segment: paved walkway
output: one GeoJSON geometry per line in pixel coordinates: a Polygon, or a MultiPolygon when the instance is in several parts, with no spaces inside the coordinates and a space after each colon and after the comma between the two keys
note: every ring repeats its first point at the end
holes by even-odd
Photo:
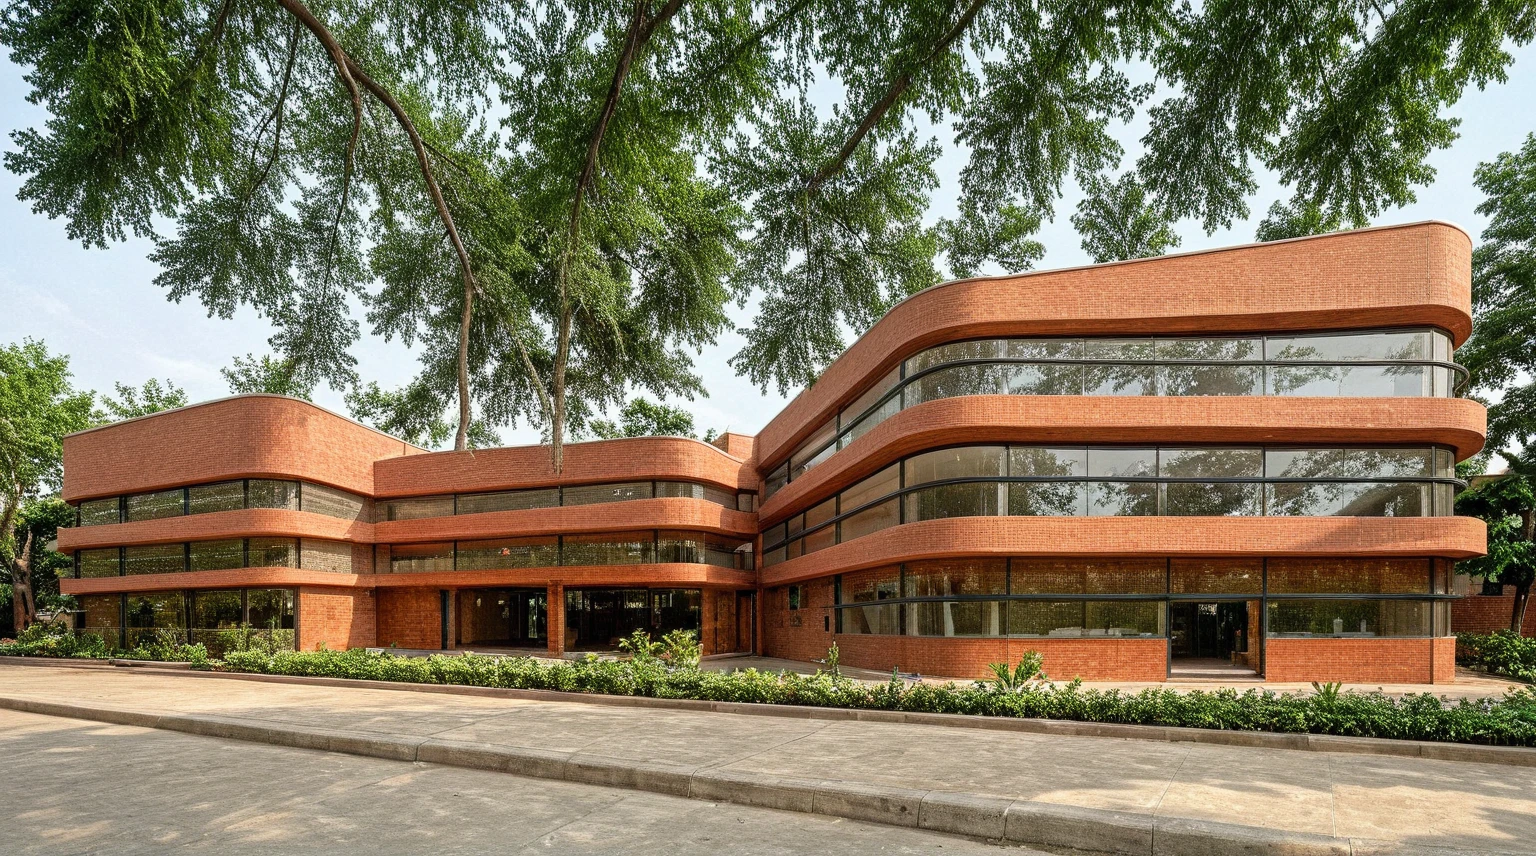
{"type": "MultiPolygon", "coordinates": [[[[404,856],[466,854],[649,854],[774,856],[805,853],[1003,856],[999,848],[953,836],[826,817],[579,784],[522,778],[499,773],[236,742],[158,730],[0,711],[0,743],[8,782],[26,784],[7,790],[5,810],[0,812],[0,851],[9,856],[212,854],[232,856],[310,853],[328,856],[404,856]]],[[[1046,856],[1022,849],[1005,851],[1010,856],[1046,856]]]]}
{"type": "Polygon", "coordinates": [[[590,767],[630,764],[732,774],[744,780],[783,778],[919,794],[964,794],[1157,818],[1238,824],[1283,831],[1483,853],[1536,853],[1536,768],[1411,758],[1032,734],[908,724],[781,718],[367,689],[266,683],[124,670],[0,666],[0,697],[83,704],[163,714],[198,714],[285,727],[338,729],[354,735],[454,741],[463,745],[522,748],[590,767]]]}

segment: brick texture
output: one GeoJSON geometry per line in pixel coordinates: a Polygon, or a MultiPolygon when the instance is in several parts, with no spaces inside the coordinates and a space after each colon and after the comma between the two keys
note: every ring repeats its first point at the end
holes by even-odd
{"type": "Polygon", "coordinates": [[[405,589],[381,589],[377,591],[377,642],[378,646],[420,649],[439,649],[441,645],[441,617],[439,588],[409,588],[405,589]]]}
{"type": "Polygon", "coordinates": [[[1448,683],[1454,681],[1454,638],[1302,639],[1267,639],[1265,655],[1265,678],[1271,681],[1339,681],[1349,683],[1448,683]]]}
{"type": "MultiPolygon", "coordinates": [[[[1472,595],[1453,602],[1452,607],[1452,629],[1457,632],[1488,633],[1509,628],[1513,609],[1513,592],[1510,586],[1503,595],[1495,596],[1472,595]]],[[[1536,607],[1528,607],[1524,618],[1522,631],[1525,636],[1536,636],[1536,607]]]]}
{"type": "Polygon", "coordinates": [[[344,650],[355,647],[367,647],[375,644],[375,625],[376,617],[375,600],[372,590],[304,587],[299,590],[298,616],[299,624],[299,644],[305,650],[316,650],[322,646],[332,650],[344,650]]]}

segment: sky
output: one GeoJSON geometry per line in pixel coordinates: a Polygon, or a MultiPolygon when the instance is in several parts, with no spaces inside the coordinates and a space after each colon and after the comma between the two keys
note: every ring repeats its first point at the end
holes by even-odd
{"type": "MultiPolygon", "coordinates": [[[[247,308],[231,319],[211,318],[195,300],[172,304],[154,280],[159,268],[149,260],[150,242],[134,239],[105,250],[84,248],[66,238],[64,222],[47,219],[16,198],[21,179],[0,169],[0,308],[0,345],[32,337],[70,358],[76,386],[110,393],[116,381],[138,386],[151,377],[166,379],[185,389],[192,402],[216,398],[230,392],[219,371],[239,355],[266,353],[271,326],[247,308]]],[[[1448,113],[1461,119],[1459,141],[1429,158],[1438,173],[1432,185],[1418,189],[1416,203],[1380,215],[1376,225],[1436,219],[1457,223],[1477,238],[1487,221],[1474,210],[1483,200],[1471,181],[1476,165],[1518,148],[1536,124],[1536,45],[1518,49],[1506,83],[1468,91],[1448,113]]],[[[766,394],[736,375],[726,362],[743,344],[742,336],[730,331],[694,358],[709,397],[673,403],[692,411],[699,432],[710,428],[755,434],[787,401],[771,388],[766,394]]],[[[1181,252],[1251,242],[1257,224],[1272,202],[1291,197],[1273,176],[1261,173],[1248,220],[1208,236],[1192,219],[1177,223],[1181,252]]],[[[353,349],[362,378],[388,388],[405,384],[416,373],[415,355],[400,344],[365,335],[353,349]]],[[[1082,193],[1069,183],[1051,221],[1037,235],[1047,250],[1037,269],[1069,267],[1089,262],[1069,221],[1082,193]]],[[[42,125],[46,113],[26,101],[27,87],[20,67],[0,60],[0,127],[8,151],[12,130],[42,125]]],[[[931,130],[946,148],[937,166],[941,182],[928,217],[951,216],[966,155],[943,127],[931,130]]],[[[1145,115],[1112,130],[1126,150],[1125,168],[1135,162],[1146,126],[1145,115]]],[[[538,431],[522,426],[500,431],[508,445],[539,442],[538,431]]],[[[342,392],[321,387],[314,397],[318,404],[343,413],[342,392]]],[[[732,310],[737,326],[750,323],[754,306],[732,310]]]]}

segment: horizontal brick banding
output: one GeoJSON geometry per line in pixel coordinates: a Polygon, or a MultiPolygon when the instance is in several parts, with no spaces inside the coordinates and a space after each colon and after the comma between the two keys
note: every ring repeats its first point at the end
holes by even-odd
{"type": "Polygon", "coordinates": [[[315,513],[275,509],[247,509],[199,514],[144,521],[62,529],[58,530],[59,551],[66,552],[89,548],[225,539],[241,537],[300,537],[368,543],[374,542],[374,525],[315,513]]]}
{"type": "Polygon", "coordinates": [[[376,537],[379,543],[404,543],[430,541],[487,539],[506,536],[510,533],[536,535],[608,532],[643,529],[681,529],[702,531],[750,539],[757,535],[756,515],[729,509],[711,501],[689,498],[658,498],[589,505],[497,512],[376,523],[376,537]]]}
{"type": "Polygon", "coordinates": [[[1460,517],[1399,518],[1298,517],[1145,517],[970,517],[916,522],[893,527],[763,569],[761,583],[771,586],[904,561],[934,558],[978,556],[1229,556],[1435,556],[1458,559],[1482,554],[1486,548],[1486,526],[1480,519],[1460,517]]]}
{"type": "Polygon", "coordinates": [[[371,590],[305,587],[299,590],[298,617],[298,643],[302,650],[316,650],[322,647],[332,650],[374,646],[376,637],[376,598],[371,590]]]}
{"type": "Polygon", "coordinates": [[[1432,638],[1305,639],[1289,638],[1269,638],[1265,647],[1265,678],[1270,681],[1336,681],[1348,683],[1449,683],[1454,681],[1454,637],[1432,638]]]}
{"type": "Polygon", "coordinates": [[[946,445],[995,443],[1036,444],[1298,444],[1324,446],[1358,444],[1438,444],[1455,447],[1459,461],[1482,450],[1487,416],[1483,405],[1466,399],[1417,398],[1313,398],[1217,396],[1198,397],[1030,396],[962,396],[925,403],[897,413],[765,500],[759,514],[764,525],[773,524],[885,467],[900,457],[946,445]]]}
{"type": "Polygon", "coordinates": [[[376,498],[438,494],[480,492],[560,485],[649,480],[705,481],[728,489],[757,490],[757,475],[749,463],[701,441],[672,437],[647,437],[569,444],[564,447],[564,469],[558,477],[553,471],[548,447],[533,446],[441,452],[378,461],[374,472],[376,498]]]}
{"type": "Polygon", "coordinates": [[[1424,325],[1444,327],[1459,345],[1470,333],[1470,238],[1460,229],[1444,223],[1418,223],[1063,270],[957,281],[928,289],[897,305],[853,344],[758,434],[756,452],[765,473],[780,463],[796,445],[827,423],[842,407],[913,352],[944,342],[970,338],[1045,335],[1136,335],[1298,331],[1424,325]]]}
{"type": "Polygon", "coordinates": [[[341,588],[354,588],[366,584],[371,575],[348,574],[284,567],[254,567],[222,570],[80,579],[65,578],[60,580],[60,589],[63,594],[80,595],[108,593],[218,588],[322,586],[341,588]]]}
{"type": "Polygon", "coordinates": [[[304,401],[278,396],[246,395],[198,404],[73,434],[64,439],[65,472],[62,495],[68,502],[243,477],[267,477],[309,480],[365,495],[374,492],[374,464],[381,459],[414,454],[422,450],[304,401]]]}
{"type": "Polygon", "coordinates": [[[1069,680],[1077,676],[1085,680],[1130,681],[1164,681],[1167,676],[1167,641],[1163,638],[1101,640],[1030,638],[972,638],[856,635],[835,634],[842,665],[886,671],[896,668],[905,673],[981,679],[993,677],[989,663],[1017,664],[1027,652],[1034,651],[1043,655],[1043,668],[1053,679],[1069,680]]]}
{"type": "MultiPolygon", "coordinates": [[[[1491,596],[1479,595],[1475,586],[1472,595],[1452,602],[1452,628],[1457,632],[1484,633],[1511,629],[1514,585],[1505,586],[1503,595],[1491,596]]],[[[1524,618],[1521,635],[1536,636],[1536,608],[1527,608],[1524,618]]]]}
{"type": "Polygon", "coordinates": [[[749,588],[755,586],[755,573],[708,565],[687,563],[653,563],[643,564],[600,566],[581,566],[394,574],[379,574],[364,578],[362,584],[384,588],[431,586],[437,588],[466,588],[500,586],[544,587],[552,581],[560,581],[566,588],[582,586],[625,587],[722,587],[749,588]]]}

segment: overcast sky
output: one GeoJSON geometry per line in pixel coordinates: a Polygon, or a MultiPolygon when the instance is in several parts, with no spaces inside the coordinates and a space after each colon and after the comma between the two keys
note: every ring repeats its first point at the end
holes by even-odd
{"type": "MultiPolygon", "coordinates": [[[[137,385],[151,377],[168,379],[185,389],[193,402],[227,395],[228,389],[218,370],[240,354],[265,352],[270,326],[247,309],[231,320],[212,318],[197,303],[172,304],[153,282],[158,268],[148,260],[149,242],[130,241],[107,250],[86,250],[66,238],[64,224],[36,214],[15,197],[21,180],[0,169],[0,230],[6,245],[0,259],[0,344],[32,337],[69,356],[78,386],[109,392],[117,381],[137,385]]],[[[1430,159],[1438,174],[1434,185],[1419,189],[1417,203],[1382,215],[1379,225],[1438,218],[1460,224],[1476,237],[1486,221],[1473,211],[1482,200],[1471,182],[1475,165],[1518,147],[1536,124],[1536,46],[1518,50],[1508,83],[1480,92],[1472,89],[1450,112],[1462,120],[1459,141],[1430,159]]],[[[734,373],[725,361],[741,347],[741,337],[730,333],[695,358],[710,397],[680,404],[693,411],[697,427],[755,433],[785,402],[771,390],[765,395],[734,373]]],[[[1261,176],[1259,194],[1250,201],[1251,219],[1210,236],[1193,220],[1178,223],[1184,251],[1250,242],[1257,223],[1272,202],[1291,195],[1269,176],[1261,176]]],[[[392,388],[408,381],[416,369],[413,355],[401,345],[365,336],[354,348],[362,377],[392,388]]],[[[1039,269],[1073,266],[1088,262],[1068,219],[1081,194],[1071,185],[1054,218],[1038,235],[1047,250],[1039,269]]],[[[10,150],[10,131],[43,123],[44,112],[24,100],[28,90],[16,65],[0,61],[0,123],[10,150]]],[[[939,165],[941,184],[930,217],[950,215],[965,152],[951,144],[939,165]]],[[[1127,151],[1125,167],[1135,161],[1145,118],[1116,130],[1127,151]]],[[[537,431],[501,429],[508,444],[538,442],[537,431]]],[[[340,392],[321,388],[316,402],[344,413],[340,392]]],[[[751,306],[734,313],[740,325],[751,320],[751,306]]]]}

